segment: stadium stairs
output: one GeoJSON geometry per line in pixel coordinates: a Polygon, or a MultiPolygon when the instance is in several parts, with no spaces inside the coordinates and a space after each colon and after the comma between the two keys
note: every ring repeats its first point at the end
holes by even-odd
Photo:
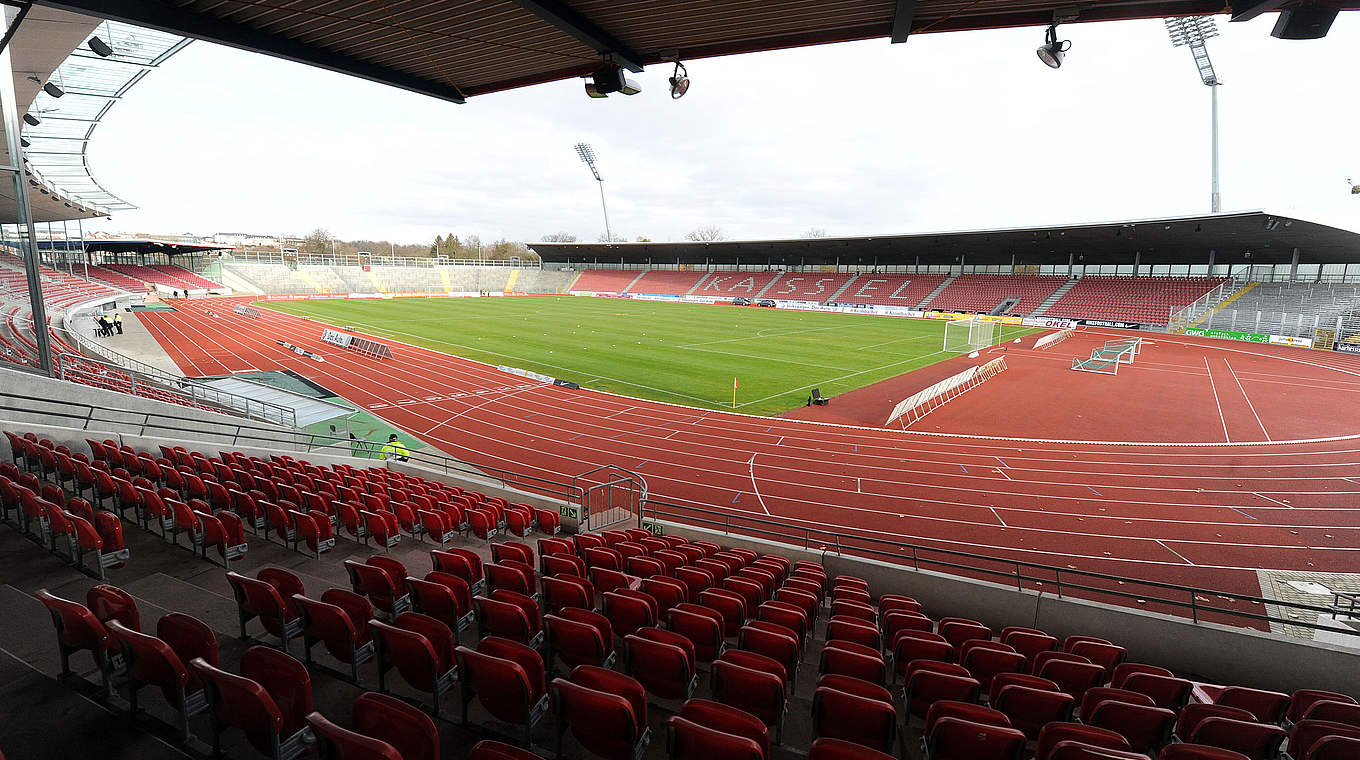
{"type": "Polygon", "coordinates": [[[190,433],[111,418],[65,428],[30,413],[2,429],[30,441],[0,438],[0,484],[7,526],[0,528],[1,664],[9,674],[3,751],[16,758],[142,758],[179,757],[178,746],[203,754],[218,727],[225,757],[287,756],[316,742],[365,745],[377,757],[531,757],[476,742],[531,743],[541,758],[558,742],[568,757],[684,758],[852,758],[929,757],[1014,760],[1038,743],[1040,758],[1272,759],[1280,747],[1299,760],[1355,758],[1359,653],[904,568],[900,566],[669,524],[660,536],[638,528],[561,534],[553,502],[403,464],[245,442],[225,427],[190,433]],[[126,555],[114,556],[104,584],[74,566],[68,539],[88,517],[121,538],[126,555]],[[198,690],[204,683],[237,726],[254,710],[279,715],[249,741],[236,725],[215,725],[198,690]],[[97,470],[145,486],[102,491],[97,470]],[[55,621],[61,621],[73,673],[64,676],[55,621]],[[1243,753],[1225,754],[1177,743],[1190,740],[1243,753]],[[378,662],[396,666],[380,678],[378,662]]]}
{"type": "Polygon", "coordinates": [[[1069,278],[1064,284],[1055,291],[1042,303],[1037,307],[1031,315],[1036,317],[1044,315],[1057,301],[1077,284],[1078,279],[1074,278],[1069,278]]]}

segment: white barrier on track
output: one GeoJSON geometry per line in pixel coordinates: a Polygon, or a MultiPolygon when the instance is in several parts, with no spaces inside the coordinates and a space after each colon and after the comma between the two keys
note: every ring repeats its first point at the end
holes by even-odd
{"type": "Polygon", "coordinates": [[[886,426],[899,419],[905,419],[903,427],[913,423],[951,399],[1007,369],[1005,357],[999,357],[979,366],[976,366],[940,381],[929,387],[918,392],[898,403],[884,424],[886,426]]]}
{"type": "Polygon", "coordinates": [[[1033,347],[1036,350],[1042,350],[1062,342],[1073,334],[1074,329],[1065,329],[1057,332],[1042,336],[1036,341],[1033,347]]]}

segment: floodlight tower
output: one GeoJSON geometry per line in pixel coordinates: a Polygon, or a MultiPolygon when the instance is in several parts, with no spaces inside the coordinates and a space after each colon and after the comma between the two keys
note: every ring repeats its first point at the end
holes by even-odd
{"type": "Polygon", "coordinates": [[[1203,84],[1211,88],[1211,150],[1212,154],[1211,211],[1217,214],[1221,209],[1219,179],[1218,125],[1218,105],[1217,88],[1221,83],[1217,77],[1206,47],[1207,39],[1220,36],[1213,17],[1201,16],[1164,19],[1173,47],[1189,47],[1203,84]]]}
{"type": "Polygon", "coordinates": [[[612,233],[610,229],[603,187],[603,180],[597,168],[597,159],[590,144],[582,142],[574,146],[579,157],[590,169],[599,186],[605,225],[607,242],[613,243],[612,233]]]}

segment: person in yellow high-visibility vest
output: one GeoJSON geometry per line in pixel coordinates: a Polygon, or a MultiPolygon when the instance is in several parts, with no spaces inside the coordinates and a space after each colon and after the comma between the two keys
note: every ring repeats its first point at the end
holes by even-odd
{"type": "Polygon", "coordinates": [[[390,434],[387,444],[382,447],[380,454],[380,460],[386,460],[393,459],[397,461],[404,462],[408,461],[409,457],[409,451],[398,439],[398,434],[390,434]]]}

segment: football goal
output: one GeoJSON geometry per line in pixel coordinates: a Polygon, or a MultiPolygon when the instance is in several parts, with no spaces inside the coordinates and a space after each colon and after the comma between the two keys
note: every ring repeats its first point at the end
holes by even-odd
{"type": "Polygon", "coordinates": [[[943,351],[950,352],[964,353],[979,350],[995,344],[997,323],[974,318],[954,320],[947,322],[945,326],[943,351]]]}

